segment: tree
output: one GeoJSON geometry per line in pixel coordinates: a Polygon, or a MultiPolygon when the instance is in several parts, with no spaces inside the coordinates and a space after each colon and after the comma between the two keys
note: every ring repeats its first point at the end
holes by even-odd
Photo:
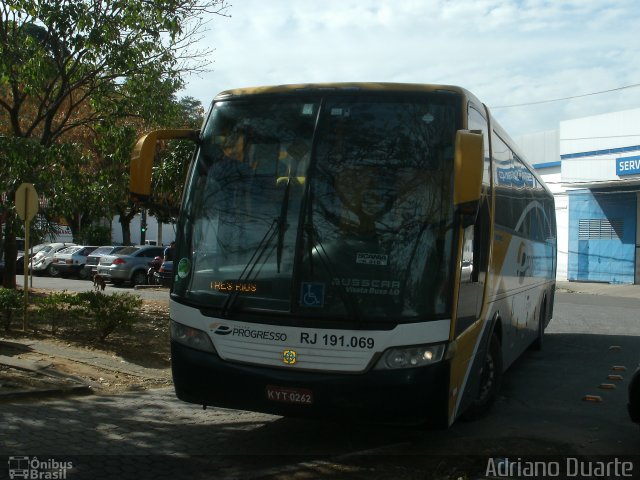
{"type": "MultiPolygon", "coordinates": [[[[46,148],[33,139],[10,137],[0,137],[0,192],[12,192],[0,196],[0,212],[5,233],[4,250],[6,259],[15,258],[16,252],[16,235],[22,234],[22,222],[16,217],[14,209],[15,191],[22,182],[33,183],[41,196],[50,200],[52,205],[44,211],[40,210],[39,215],[54,217],[58,214],[56,205],[59,199],[71,202],[75,183],[68,178],[77,176],[75,172],[80,164],[81,153],[75,144],[61,144],[46,148]]],[[[2,285],[7,288],[15,288],[15,262],[6,261],[2,285]]],[[[47,232],[41,230],[38,234],[43,235],[47,232]]]]}
{"type": "MultiPolygon", "coordinates": [[[[196,48],[207,22],[203,14],[226,15],[229,5],[225,0],[4,0],[0,4],[0,133],[10,137],[33,139],[46,148],[65,141],[72,133],[83,136],[93,136],[96,126],[115,125],[124,118],[144,119],[147,112],[157,107],[151,103],[160,95],[167,100],[182,86],[184,74],[205,71],[209,64],[210,50],[196,48]]],[[[5,231],[4,254],[7,259],[15,257],[15,230],[8,227],[5,231]]],[[[7,202],[3,201],[3,217],[8,226],[15,224],[15,214],[7,202]]],[[[24,158],[28,172],[41,158],[24,158]]],[[[5,198],[12,199],[16,190],[4,190],[5,198]]],[[[10,269],[5,272],[5,278],[11,275],[10,269]]]]}
{"type": "MultiPolygon", "coordinates": [[[[134,144],[141,132],[146,132],[163,125],[191,128],[196,128],[202,124],[204,112],[200,101],[188,96],[177,101],[173,95],[150,103],[149,108],[155,108],[144,116],[154,121],[136,122],[119,121],[117,125],[103,125],[99,127],[99,140],[96,144],[96,153],[99,160],[99,184],[103,201],[113,206],[114,213],[118,215],[124,243],[131,243],[130,221],[139,213],[139,209],[128,201],[128,177],[130,156],[134,144]]],[[[161,151],[161,155],[154,167],[154,194],[157,204],[150,208],[150,213],[156,216],[159,221],[167,223],[175,221],[190,157],[193,150],[192,142],[169,142],[161,151]]]]}
{"type": "MultiPolygon", "coordinates": [[[[37,137],[44,146],[51,145],[67,132],[75,128],[89,126],[112,119],[138,115],[144,107],[145,92],[130,86],[133,79],[159,78],[175,92],[182,83],[183,74],[204,71],[207,67],[210,50],[195,50],[206,22],[202,17],[205,13],[224,15],[228,7],[226,0],[112,0],[107,2],[98,0],[4,0],[0,8],[0,109],[13,137],[37,137]],[[80,109],[85,102],[95,103],[95,109],[80,109]]],[[[145,86],[145,81],[136,81],[137,86],[145,86]]]]}
{"type": "MultiPolygon", "coordinates": [[[[187,140],[174,140],[166,143],[159,151],[159,155],[153,167],[152,182],[152,193],[153,203],[150,208],[150,212],[160,221],[164,223],[176,223],[178,212],[180,206],[181,196],[194,146],[192,142],[187,140]]],[[[204,109],[200,101],[192,97],[183,97],[176,104],[176,119],[171,125],[182,128],[197,129],[202,125],[204,118],[204,109]]]]}

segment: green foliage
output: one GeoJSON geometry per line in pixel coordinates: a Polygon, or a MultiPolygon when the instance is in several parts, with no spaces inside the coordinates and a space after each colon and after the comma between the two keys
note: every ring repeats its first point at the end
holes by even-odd
{"type": "Polygon", "coordinates": [[[21,308],[23,304],[23,293],[17,290],[0,287],[0,313],[2,314],[4,326],[6,331],[10,330],[12,320],[15,312],[21,308]]]}
{"type": "Polygon", "coordinates": [[[81,318],[83,311],[80,300],[75,294],[70,294],[65,291],[52,293],[40,298],[37,304],[37,312],[40,318],[50,324],[51,328],[51,333],[55,334],[61,325],[74,325],[77,320],[81,318]]]}
{"type": "MultiPolygon", "coordinates": [[[[157,217],[162,223],[174,223],[177,219],[184,184],[194,149],[193,142],[184,140],[167,141],[160,151],[152,172],[152,195],[153,203],[149,209],[150,213],[157,217]]],[[[198,129],[203,122],[204,110],[200,101],[190,97],[184,97],[176,104],[177,110],[175,117],[171,124],[185,128],[198,129]]]]}
{"type": "Polygon", "coordinates": [[[117,293],[108,295],[101,292],[91,291],[78,293],[77,296],[86,310],[97,334],[98,334],[100,341],[104,341],[110,334],[117,330],[126,330],[131,328],[139,318],[137,310],[142,306],[142,300],[137,296],[127,293],[117,293]]]}
{"type": "MultiPolygon", "coordinates": [[[[6,136],[0,136],[0,192],[4,192],[9,200],[0,202],[0,216],[5,224],[3,247],[5,258],[15,257],[16,253],[9,238],[23,235],[23,223],[17,217],[13,200],[16,190],[22,182],[32,183],[41,199],[38,215],[32,225],[33,240],[46,239],[58,217],[64,216],[77,209],[79,205],[92,205],[92,201],[83,195],[81,168],[83,161],[83,157],[77,145],[69,144],[55,145],[47,148],[34,139],[6,136]]],[[[6,269],[3,281],[4,287],[15,286],[15,278],[7,279],[10,272],[6,269]]]]}
{"type": "MultiPolygon", "coordinates": [[[[201,16],[206,13],[226,16],[228,0],[116,0],[106,2],[83,0],[5,0],[0,8],[0,140],[0,192],[12,199],[18,185],[24,181],[33,183],[46,203],[45,218],[65,217],[73,226],[117,213],[128,221],[136,212],[127,203],[128,160],[135,138],[142,132],[158,126],[174,124],[173,119],[194,102],[178,105],[174,96],[183,84],[184,73],[204,72],[208,66],[211,50],[198,48],[197,43],[206,23],[201,16]]],[[[8,227],[4,247],[7,257],[14,255],[13,238],[19,229],[11,202],[0,202],[0,214],[8,227]]],[[[3,284],[15,287],[15,275],[7,268],[3,284]]]]}
{"type": "Polygon", "coordinates": [[[95,225],[90,225],[83,228],[83,229],[75,239],[77,243],[84,245],[93,245],[98,246],[111,244],[111,226],[95,225]]]}
{"type": "MultiPolygon", "coordinates": [[[[0,136],[0,191],[6,192],[11,199],[19,185],[24,182],[32,183],[40,196],[46,198],[47,202],[41,206],[40,213],[52,215],[59,214],[73,203],[77,203],[78,178],[83,160],[82,156],[77,146],[72,144],[65,144],[57,145],[47,148],[33,139],[25,138],[0,136]]],[[[13,214],[14,210],[13,201],[0,203],[1,213],[13,214]]]]}
{"type": "Polygon", "coordinates": [[[46,295],[36,302],[36,312],[40,322],[51,325],[51,333],[55,334],[60,327],[66,327],[74,331],[87,326],[93,334],[94,332],[100,341],[104,341],[109,335],[117,331],[127,331],[140,319],[139,310],[142,305],[142,301],[138,296],[128,293],[105,294],[97,291],[88,291],[75,294],[70,294],[65,291],[46,295]]]}
{"type": "Polygon", "coordinates": [[[8,118],[12,136],[39,137],[43,145],[51,145],[67,132],[73,129],[125,117],[138,116],[145,110],[155,110],[154,94],[166,99],[183,85],[182,75],[187,72],[203,72],[211,62],[208,58],[212,50],[198,49],[197,44],[206,22],[199,16],[208,13],[225,14],[229,6],[225,0],[119,0],[105,2],[79,0],[7,0],[0,11],[0,92],[13,92],[0,106],[8,118]],[[152,85],[160,88],[154,90],[146,88],[152,85]]]}

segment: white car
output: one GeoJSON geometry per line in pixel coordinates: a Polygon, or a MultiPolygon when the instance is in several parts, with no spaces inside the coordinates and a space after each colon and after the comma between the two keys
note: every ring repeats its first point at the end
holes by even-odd
{"type": "Polygon", "coordinates": [[[47,274],[53,277],[50,267],[55,254],[64,249],[75,244],[71,243],[49,243],[33,256],[30,261],[30,271],[37,275],[40,274],[47,274]]]}
{"type": "Polygon", "coordinates": [[[83,246],[78,245],[65,248],[54,255],[53,260],[49,268],[51,273],[60,275],[64,277],[73,276],[77,276],[82,279],[87,279],[87,273],[84,269],[88,255],[98,248],[97,246],[83,246]]]}

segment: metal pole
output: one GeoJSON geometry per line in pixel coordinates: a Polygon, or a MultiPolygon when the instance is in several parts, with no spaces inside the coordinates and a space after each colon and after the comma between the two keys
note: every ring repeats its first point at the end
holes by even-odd
{"type": "MultiPolygon", "coordinates": [[[[30,288],[33,288],[33,275],[32,271],[28,270],[26,272],[25,270],[25,275],[28,275],[29,279],[30,288]]],[[[29,254],[29,258],[27,261],[27,265],[30,265],[31,263],[31,259],[33,256],[33,247],[32,245],[29,254]]]]}
{"type": "MultiPolygon", "coordinates": [[[[30,220],[25,220],[25,254],[23,260],[24,269],[23,274],[23,287],[24,297],[23,320],[23,331],[26,331],[27,327],[28,319],[28,294],[29,290],[28,275],[28,263],[29,241],[30,220]]],[[[27,211],[26,207],[27,207],[28,200],[26,200],[27,196],[25,196],[25,211],[27,211]]]]}
{"type": "Polygon", "coordinates": [[[141,212],[141,227],[140,244],[143,245],[145,244],[146,236],[146,228],[147,212],[146,208],[143,208],[141,212]]]}

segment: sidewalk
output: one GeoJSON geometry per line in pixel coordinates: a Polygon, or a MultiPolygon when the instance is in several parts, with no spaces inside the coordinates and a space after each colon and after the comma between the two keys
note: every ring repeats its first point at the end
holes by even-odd
{"type": "Polygon", "coordinates": [[[57,397],[73,395],[85,395],[94,393],[94,387],[100,387],[99,382],[83,379],[78,376],[62,372],[53,365],[63,360],[75,362],[79,370],[93,369],[97,372],[104,372],[102,376],[125,376],[139,378],[141,386],[144,382],[161,383],[166,382],[167,370],[144,367],[127,361],[118,356],[97,350],[92,350],[39,339],[0,339],[0,402],[49,397],[57,397]]]}
{"type": "Polygon", "coordinates": [[[613,297],[632,298],[640,299],[640,285],[618,284],[614,284],[590,282],[556,281],[556,292],[568,292],[598,295],[604,295],[613,297]]]}

